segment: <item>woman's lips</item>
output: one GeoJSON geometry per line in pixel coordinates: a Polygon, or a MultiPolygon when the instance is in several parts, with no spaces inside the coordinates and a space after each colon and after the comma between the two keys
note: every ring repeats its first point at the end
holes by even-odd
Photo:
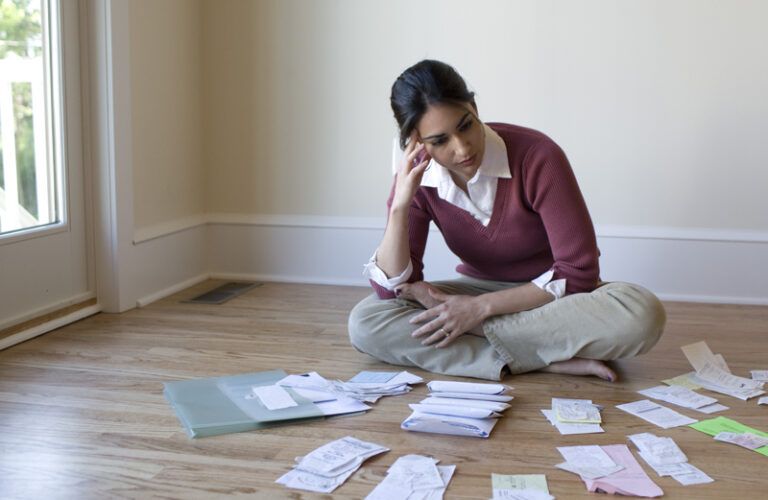
{"type": "Polygon", "coordinates": [[[459,165],[464,166],[468,166],[474,163],[476,156],[475,154],[467,159],[459,163],[459,165]]]}

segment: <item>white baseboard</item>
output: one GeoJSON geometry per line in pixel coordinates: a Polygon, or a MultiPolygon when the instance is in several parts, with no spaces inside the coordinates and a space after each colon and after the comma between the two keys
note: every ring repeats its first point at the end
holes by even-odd
{"type": "Polygon", "coordinates": [[[151,303],[162,299],[173,294],[189,288],[210,278],[211,277],[207,272],[177,283],[158,291],[137,299],[136,304],[139,308],[143,307],[151,303]]]}
{"type": "Polygon", "coordinates": [[[208,229],[207,225],[194,225],[184,229],[176,228],[164,235],[155,234],[152,238],[141,241],[133,246],[131,281],[125,285],[124,291],[127,295],[127,302],[142,307],[154,301],[193,285],[207,278],[209,274],[207,259],[208,229]]]}
{"type": "Polygon", "coordinates": [[[95,297],[95,292],[86,292],[74,296],[62,301],[55,302],[44,307],[40,308],[12,317],[0,322],[0,331],[25,322],[32,319],[41,317],[52,312],[60,310],[75,304],[80,303],[95,297]]]}
{"type": "Polygon", "coordinates": [[[99,304],[79,309],[70,314],[53,320],[15,334],[0,340],[0,350],[4,349],[33,338],[61,327],[92,315],[101,311],[99,304]]]}
{"type": "MultiPolygon", "coordinates": [[[[137,302],[142,305],[208,278],[364,286],[368,283],[362,276],[362,267],[380,241],[384,224],[382,218],[352,218],[219,214],[208,214],[205,223],[178,230],[185,222],[167,226],[174,230],[165,235],[155,233],[140,246],[157,245],[164,248],[161,255],[144,252],[153,263],[155,282],[158,272],[165,275],[162,286],[141,286],[146,291],[137,302]],[[173,255],[185,255],[194,265],[169,272],[163,261],[173,255]],[[183,236],[191,231],[197,235],[192,239],[204,247],[204,263],[183,236]]],[[[597,226],[598,240],[601,251],[601,275],[604,280],[633,282],[645,286],[665,300],[700,302],[768,305],[768,267],[762,264],[768,252],[768,233],[760,231],[723,230],[719,229],[597,226]]],[[[457,262],[436,230],[430,235],[425,262],[427,280],[453,278],[457,262]]]]}

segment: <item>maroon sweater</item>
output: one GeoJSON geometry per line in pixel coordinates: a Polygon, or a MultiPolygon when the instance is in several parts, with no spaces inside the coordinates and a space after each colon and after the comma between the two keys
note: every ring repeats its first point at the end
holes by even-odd
{"type": "MultiPolygon", "coordinates": [[[[423,281],[423,257],[431,220],[439,228],[449,248],[462,261],[455,270],[463,275],[486,280],[517,282],[531,281],[550,269],[554,269],[553,280],[566,278],[566,294],[592,291],[597,285],[599,278],[598,252],[595,233],[589,213],[570,165],[563,151],[549,137],[535,130],[509,124],[487,123],[505,141],[511,178],[499,178],[492,216],[488,225],[484,226],[468,212],[440,198],[435,187],[418,187],[409,211],[409,242],[413,271],[407,282],[423,281]]],[[[393,298],[394,293],[370,281],[380,299],[393,298]]],[[[386,206],[391,207],[394,185],[386,206]]]]}

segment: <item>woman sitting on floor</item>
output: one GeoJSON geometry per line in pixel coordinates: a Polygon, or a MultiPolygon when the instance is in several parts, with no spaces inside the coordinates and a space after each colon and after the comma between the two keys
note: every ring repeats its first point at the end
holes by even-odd
{"type": "Polygon", "coordinates": [[[404,148],[388,203],[388,221],[381,243],[364,270],[376,292],[359,303],[349,315],[350,340],[357,349],[390,364],[414,366],[436,373],[499,380],[507,369],[512,374],[538,370],[579,375],[594,375],[613,382],[617,374],[602,361],[644,354],[659,340],[665,321],[664,308],[654,295],[636,284],[600,282],[596,236],[587,207],[565,154],[547,135],[517,125],[481,122],[473,95],[462,78],[449,64],[425,59],[402,73],[392,86],[391,105],[400,130],[400,149],[404,148]],[[431,221],[438,227],[450,249],[460,258],[459,279],[429,283],[424,281],[423,258],[431,221]]]}

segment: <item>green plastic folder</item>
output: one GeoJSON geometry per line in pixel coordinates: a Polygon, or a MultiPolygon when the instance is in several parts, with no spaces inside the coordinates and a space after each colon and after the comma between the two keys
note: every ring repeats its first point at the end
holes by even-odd
{"type": "Polygon", "coordinates": [[[264,407],[258,398],[246,399],[246,395],[252,392],[250,387],[271,385],[288,375],[282,369],[231,376],[169,382],[164,383],[164,394],[189,436],[193,438],[248,431],[323,417],[322,413],[315,404],[287,389],[299,406],[270,411],[264,407]]]}
{"type": "MultiPolygon", "coordinates": [[[[712,419],[700,421],[689,426],[701,432],[714,436],[722,432],[746,433],[747,432],[764,437],[768,437],[768,433],[752,428],[726,417],[721,416],[712,419]]],[[[768,445],[752,450],[763,455],[768,456],[768,445]]]]}

